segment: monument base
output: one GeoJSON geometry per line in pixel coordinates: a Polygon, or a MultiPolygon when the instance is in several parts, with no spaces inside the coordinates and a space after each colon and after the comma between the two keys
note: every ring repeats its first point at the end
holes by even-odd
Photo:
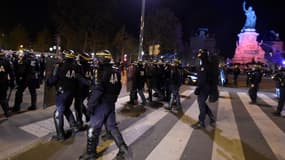
{"type": "Polygon", "coordinates": [[[257,41],[257,37],[259,34],[255,32],[255,29],[245,29],[244,32],[243,32],[238,35],[239,39],[235,52],[234,58],[232,59],[232,63],[238,63],[243,64],[253,62],[259,62],[266,63],[266,61],[264,57],[265,52],[263,50],[260,45],[257,41]]]}

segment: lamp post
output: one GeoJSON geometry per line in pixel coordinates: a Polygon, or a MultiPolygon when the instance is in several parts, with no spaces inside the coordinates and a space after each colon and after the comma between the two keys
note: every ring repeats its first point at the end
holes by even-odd
{"type": "Polygon", "coordinates": [[[142,0],[142,6],[141,13],[141,17],[140,22],[141,20],[140,29],[139,43],[139,47],[138,60],[142,60],[142,58],[143,54],[142,56],[143,48],[143,39],[144,25],[145,9],[145,0],[142,0]]]}

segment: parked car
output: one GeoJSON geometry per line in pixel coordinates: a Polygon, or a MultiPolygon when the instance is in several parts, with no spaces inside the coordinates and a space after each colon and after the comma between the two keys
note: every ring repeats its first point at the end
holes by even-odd
{"type": "Polygon", "coordinates": [[[196,69],[191,67],[192,68],[188,68],[186,67],[182,70],[184,70],[184,84],[189,85],[196,85],[197,83],[198,75],[196,69]]]}

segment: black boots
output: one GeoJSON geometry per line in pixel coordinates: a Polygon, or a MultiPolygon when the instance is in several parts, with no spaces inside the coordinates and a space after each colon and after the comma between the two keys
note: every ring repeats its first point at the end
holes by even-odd
{"type": "Polygon", "coordinates": [[[204,129],[205,127],[205,126],[204,122],[202,122],[198,121],[198,122],[190,126],[194,129],[204,129]]]}
{"type": "Polygon", "coordinates": [[[96,148],[98,144],[98,138],[100,133],[99,132],[94,130],[94,128],[89,128],[87,134],[87,150],[84,154],[79,157],[79,160],[96,160],[96,156],[97,156],[96,152],[96,148]]]}
{"type": "Polygon", "coordinates": [[[112,129],[110,132],[116,144],[119,148],[119,151],[115,159],[116,160],[132,160],[132,154],[131,152],[128,148],[124,141],[122,136],[118,129],[116,128],[117,129],[112,129]]]}
{"type": "Polygon", "coordinates": [[[131,160],[132,158],[132,156],[131,156],[127,146],[125,144],[121,144],[123,145],[119,146],[119,151],[114,159],[115,160],[131,160]]]}
{"type": "Polygon", "coordinates": [[[57,135],[53,136],[53,140],[54,139],[57,141],[64,141],[65,139],[65,133],[63,127],[63,115],[61,118],[58,111],[57,113],[57,109],[54,113],[54,116],[53,116],[56,132],[56,134],[57,135]]]}
{"type": "Polygon", "coordinates": [[[10,116],[9,107],[7,100],[0,100],[0,103],[4,112],[5,117],[8,118],[10,116]]]}

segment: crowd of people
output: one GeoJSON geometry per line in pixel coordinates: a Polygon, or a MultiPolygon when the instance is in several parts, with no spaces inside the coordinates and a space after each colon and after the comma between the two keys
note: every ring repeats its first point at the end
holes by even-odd
{"type": "MultiPolygon", "coordinates": [[[[35,110],[37,107],[37,94],[36,90],[45,79],[47,87],[55,87],[56,91],[55,110],[53,117],[56,130],[56,134],[53,139],[59,141],[64,141],[70,136],[64,129],[64,115],[68,121],[71,131],[71,135],[75,135],[78,131],[87,129],[87,152],[80,156],[80,160],[96,159],[97,155],[96,150],[103,125],[105,125],[107,133],[111,135],[119,149],[116,159],[130,159],[131,153],[122,136],[117,126],[115,111],[115,104],[122,89],[120,66],[116,66],[112,61],[111,51],[105,50],[96,53],[95,57],[85,52],[77,54],[70,50],[66,50],[62,52],[62,56],[58,57],[51,74],[46,74],[45,69],[45,61],[44,57],[37,57],[30,51],[26,50],[18,54],[12,54],[7,56],[4,52],[0,52],[0,100],[5,116],[9,117],[10,113],[8,103],[10,95],[7,96],[8,88],[16,88],[15,101],[11,112],[19,112],[21,109],[21,104],[24,90],[28,87],[31,97],[31,105],[27,110],[35,110]],[[70,108],[74,100],[75,117],[70,108]],[[87,128],[85,122],[90,122],[87,128]],[[87,99],[87,105],[83,104],[87,99]],[[83,114],[85,118],[83,122],[83,114]]],[[[184,79],[183,70],[180,60],[174,59],[168,62],[156,61],[139,61],[131,63],[127,68],[127,89],[130,93],[130,99],[128,104],[144,106],[152,103],[155,95],[157,101],[164,101],[169,102],[165,109],[177,113],[183,113],[183,108],[181,104],[179,92],[184,79]],[[145,85],[147,89],[147,98],[144,93],[145,85]]],[[[201,129],[205,128],[205,120],[207,115],[210,120],[210,125],[214,126],[216,121],[215,117],[206,101],[215,102],[219,99],[218,83],[219,85],[219,69],[217,61],[210,58],[208,50],[199,50],[198,56],[199,62],[197,73],[198,81],[197,86],[194,92],[197,96],[200,113],[198,122],[191,126],[195,129],[201,129]]],[[[258,88],[262,78],[262,74],[258,66],[254,66],[248,75],[249,88],[248,92],[251,100],[250,104],[256,104],[258,88]]],[[[284,104],[285,82],[285,72],[281,67],[274,76],[280,90],[280,95],[277,110],[274,114],[280,116],[284,104]]],[[[238,77],[240,71],[238,67],[234,68],[234,84],[237,85],[238,77]]]]}
{"type": "Polygon", "coordinates": [[[5,117],[9,117],[11,113],[9,109],[9,100],[11,96],[11,91],[16,87],[14,106],[12,108],[12,112],[19,112],[21,109],[21,105],[23,97],[23,93],[27,87],[31,95],[31,105],[27,110],[35,110],[37,107],[37,94],[36,89],[38,89],[43,81],[44,76],[45,64],[43,57],[37,57],[30,51],[8,54],[8,55],[1,51],[0,54],[0,78],[1,90],[0,88],[1,96],[1,103],[5,117]],[[7,97],[7,92],[10,87],[10,91],[7,97]]]}

